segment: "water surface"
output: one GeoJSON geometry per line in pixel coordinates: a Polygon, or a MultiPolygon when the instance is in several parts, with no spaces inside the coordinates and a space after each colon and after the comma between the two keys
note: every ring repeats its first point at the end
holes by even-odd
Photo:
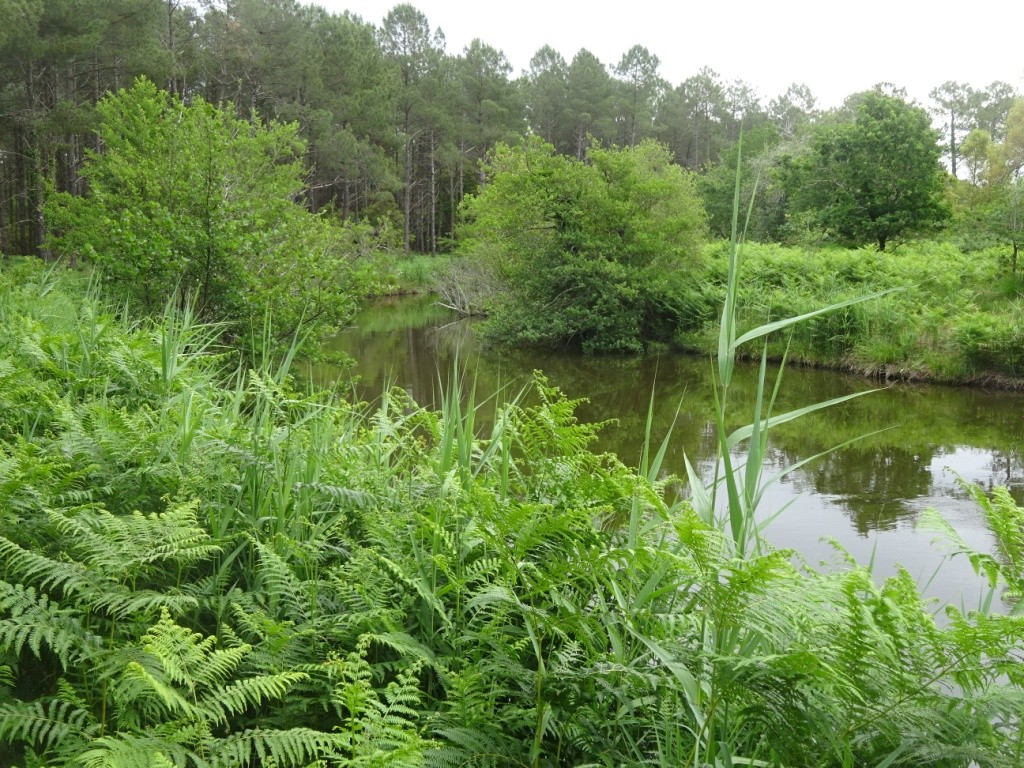
{"type": "MultiPolygon", "coordinates": [[[[766,474],[859,436],[867,436],[794,472],[768,492],[761,511],[777,515],[766,536],[776,546],[794,549],[813,564],[839,561],[829,540],[835,540],[862,562],[873,561],[879,578],[894,572],[898,563],[907,568],[931,596],[973,608],[983,588],[964,558],[949,560],[934,533],[921,525],[923,509],[937,509],[969,544],[988,552],[993,546],[980,511],[958,484],[958,478],[987,488],[1006,484],[1019,502],[1024,500],[1024,394],[904,384],[891,386],[785,425],[773,431],[766,474]]],[[[476,384],[479,400],[497,391],[517,392],[538,369],[570,398],[586,398],[577,410],[582,420],[611,422],[603,429],[597,449],[615,452],[626,464],[638,464],[649,405],[654,396],[654,436],[658,443],[674,422],[664,470],[684,475],[683,455],[710,477],[715,448],[710,360],[673,353],[639,358],[594,358],[572,353],[486,350],[474,336],[472,323],[458,319],[426,298],[381,301],[360,314],[354,327],[337,338],[337,347],[355,359],[356,391],[362,399],[374,399],[386,385],[400,386],[422,405],[438,405],[438,395],[457,363],[476,384]]],[[[788,367],[776,413],[878,386],[862,378],[812,369],[788,367]]],[[[756,370],[743,366],[737,373],[730,419],[735,427],[749,422],[756,370]]],[[[320,377],[338,376],[336,371],[320,370],[320,377]]]]}

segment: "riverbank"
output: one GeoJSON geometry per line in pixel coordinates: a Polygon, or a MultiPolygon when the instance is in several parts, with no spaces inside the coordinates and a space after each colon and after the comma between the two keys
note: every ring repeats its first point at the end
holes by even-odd
{"type": "MultiPolygon", "coordinates": [[[[966,254],[948,243],[908,243],[888,252],[826,248],[813,250],[751,243],[745,247],[744,277],[740,289],[741,324],[745,326],[810,312],[819,307],[878,292],[891,291],[876,299],[815,317],[769,342],[769,354],[776,358],[785,353],[795,362],[844,370],[880,379],[953,383],[1017,389],[1024,387],[1024,276],[1011,274],[996,250],[966,254]]],[[[709,353],[714,350],[717,318],[714,311],[724,295],[726,247],[720,244],[705,249],[705,263],[695,276],[694,306],[700,308],[677,338],[682,348],[709,353]]]]}
{"type": "MultiPolygon", "coordinates": [[[[883,253],[871,248],[852,250],[835,247],[805,248],[753,243],[746,244],[743,278],[738,295],[741,327],[750,327],[877,292],[891,291],[879,298],[816,317],[770,339],[768,356],[777,360],[785,354],[790,363],[844,371],[882,381],[928,382],[1024,391],[1024,275],[1011,273],[1003,251],[995,249],[966,253],[951,244],[925,241],[904,244],[883,253]]],[[[684,293],[673,347],[707,356],[717,351],[717,324],[725,294],[727,242],[708,244],[682,283],[684,293]]],[[[427,290],[452,261],[421,257],[415,263],[413,290],[427,290]]]]}

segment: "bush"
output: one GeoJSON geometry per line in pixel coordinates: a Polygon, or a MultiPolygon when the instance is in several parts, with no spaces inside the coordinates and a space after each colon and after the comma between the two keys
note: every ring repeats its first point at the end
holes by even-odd
{"type": "Polygon", "coordinates": [[[649,342],[670,340],[686,316],[685,284],[698,259],[706,221],[690,175],[671,163],[668,149],[650,141],[628,149],[591,149],[586,163],[556,155],[552,146],[533,138],[516,147],[498,146],[487,167],[488,182],[481,193],[463,203],[465,223],[459,231],[461,251],[466,258],[488,258],[495,266],[506,290],[494,300],[493,316],[485,330],[493,340],[550,347],[573,346],[588,352],[638,352],[649,342]]]}
{"type": "Polygon", "coordinates": [[[100,268],[105,282],[140,312],[159,313],[175,293],[194,302],[199,317],[224,323],[234,338],[246,338],[262,327],[268,312],[279,340],[289,341],[301,323],[311,339],[345,325],[354,309],[354,287],[350,259],[364,234],[310,214],[297,202],[303,188],[303,146],[295,125],[263,124],[234,117],[230,104],[222,109],[197,98],[188,106],[141,78],[132,88],[108,96],[99,104],[101,152],[91,154],[83,173],[90,187],[86,197],[53,194],[45,211],[54,235],[50,247],[77,255],[100,268]]]}

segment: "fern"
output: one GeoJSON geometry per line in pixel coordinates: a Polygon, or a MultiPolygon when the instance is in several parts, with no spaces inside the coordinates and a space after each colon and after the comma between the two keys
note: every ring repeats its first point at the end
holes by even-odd
{"type": "Polygon", "coordinates": [[[39,594],[31,587],[0,581],[0,632],[0,648],[16,657],[27,647],[37,658],[41,658],[44,647],[56,656],[65,669],[83,661],[93,655],[102,643],[101,639],[87,630],[80,619],[78,610],[58,607],[44,594],[39,594]]]}
{"type": "Polygon", "coordinates": [[[115,736],[103,736],[89,742],[89,746],[74,758],[73,765],[84,768],[176,768],[187,764],[188,752],[162,738],[149,735],[142,736],[127,734],[119,734],[115,736]]]}
{"type": "Polygon", "coordinates": [[[212,744],[209,765],[214,768],[232,768],[257,762],[264,764],[271,762],[281,768],[291,766],[306,766],[317,760],[339,754],[347,745],[347,740],[337,735],[324,733],[306,728],[297,727],[283,730],[251,729],[223,738],[212,744]]]}
{"type": "Polygon", "coordinates": [[[0,743],[14,744],[25,743],[46,751],[66,742],[81,743],[98,730],[92,714],[69,702],[51,699],[47,701],[0,703],[0,743]]]}
{"type": "Polygon", "coordinates": [[[309,679],[307,673],[290,671],[271,675],[263,675],[235,681],[227,685],[221,686],[212,691],[198,703],[209,721],[222,725],[227,725],[232,721],[232,717],[257,708],[264,703],[283,699],[296,684],[309,679]]]}
{"type": "Polygon", "coordinates": [[[222,550],[211,542],[209,534],[198,525],[197,514],[198,502],[193,502],[172,506],[165,512],[145,516],[136,511],[128,515],[116,516],[102,509],[86,508],[67,514],[51,513],[50,517],[56,530],[69,537],[75,554],[90,566],[104,572],[122,573],[125,581],[135,579],[155,564],[168,563],[175,568],[185,567],[208,559],[222,550]]]}

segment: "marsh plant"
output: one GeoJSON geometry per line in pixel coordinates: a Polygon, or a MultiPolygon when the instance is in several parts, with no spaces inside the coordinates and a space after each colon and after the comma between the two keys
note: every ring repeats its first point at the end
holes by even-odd
{"type": "MultiPolygon", "coordinates": [[[[302,387],[270,353],[241,368],[234,353],[215,346],[216,331],[173,302],[158,319],[132,323],[109,306],[93,283],[28,262],[5,262],[0,280],[0,764],[27,766],[674,766],[1021,766],[1024,614],[948,610],[940,623],[906,571],[880,584],[856,562],[831,572],[815,571],[770,546],[758,525],[760,462],[771,426],[799,414],[772,415],[772,397],[782,383],[761,384],[750,426],[722,436],[718,480],[692,477],[690,499],[676,498],[660,466],[668,442],[650,435],[639,469],[591,448],[600,427],[577,420],[574,403],[536,375],[528,397],[508,397],[482,432],[472,387],[453,388],[438,411],[421,409],[396,390],[370,406],[302,387]]],[[[976,560],[997,583],[1020,586],[1020,508],[996,494],[1003,554],[976,560]]],[[[727,303],[721,339],[719,407],[730,398],[729,373],[738,347],[783,325],[740,332],[727,303]]],[[[743,244],[736,243],[732,284],[739,280],[743,244]]]]}

